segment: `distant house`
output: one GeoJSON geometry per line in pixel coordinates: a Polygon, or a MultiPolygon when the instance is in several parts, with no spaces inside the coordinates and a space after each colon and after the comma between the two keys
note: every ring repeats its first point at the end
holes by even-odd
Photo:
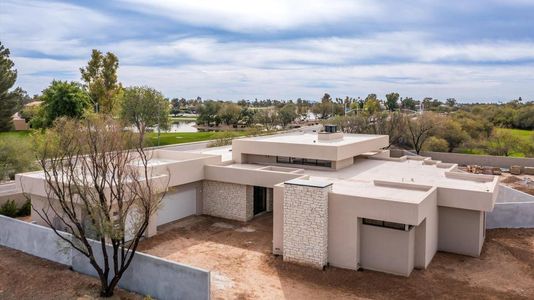
{"type": "MultiPolygon", "coordinates": [[[[24,118],[20,116],[20,112],[16,112],[12,117],[13,124],[16,131],[25,130],[29,130],[30,128],[29,124],[28,124],[24,118]]],[[[43,101],[33,101],[24,105],[24,108],[29,107],[39,106],[41,105],[43,101]]]]}

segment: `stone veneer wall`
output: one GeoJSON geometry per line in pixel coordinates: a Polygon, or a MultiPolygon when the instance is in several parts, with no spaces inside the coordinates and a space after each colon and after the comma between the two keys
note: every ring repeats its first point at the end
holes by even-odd
{"type": "Polygon", "coordinates": [[[252,219],[253,215],[253,187],[245,185],[207,180],[203,182],[203,214],[234,220],[245,221],[252,219]]]}
{"type": "Polygon", "coordinates": [[[332,190],[332,186],[318,187],[289,184],[285,183],[284,188],[283,215],[283,260],[312,266],[318,268],[322,268],[327,264],[328,252],[328,192],[332,190]]]}

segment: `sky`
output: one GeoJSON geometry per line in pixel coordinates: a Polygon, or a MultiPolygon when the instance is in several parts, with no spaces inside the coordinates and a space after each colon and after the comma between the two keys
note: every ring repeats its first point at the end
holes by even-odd
{"type": "Polygon", "coordinates": [[[334,97],[363,97],[374,92],[381,98],[388,92],[397,92],[403,97],[447,99],[454,98],[461,102],[494,102],[515,99],[534,100],[534,0],[475,0],[469,1],[395,0],[375,1],[361,0],[166,0],[70,1],[0,0],[0,41],[10,49],[18,74],[17,84],[32,94],[40,93],[54,79],[80,81],[79,68],[86,64],[93,48],[114,53],[120,58],[119,79],[125,87],[145,85],[161,90],[168,98],[176,97],[230,100],[251,99],[297,99],[319,100],[326,91],[334,97]]]}

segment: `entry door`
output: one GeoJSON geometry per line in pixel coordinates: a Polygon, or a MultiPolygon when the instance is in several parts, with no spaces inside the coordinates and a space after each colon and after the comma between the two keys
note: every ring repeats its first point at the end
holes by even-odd
{"type": "Polygon", "coordinates": [[[266,210],[267,188],[263,187],[254,186],[254,215],[256,215],[262,212],[266,211],[266,210]]]}

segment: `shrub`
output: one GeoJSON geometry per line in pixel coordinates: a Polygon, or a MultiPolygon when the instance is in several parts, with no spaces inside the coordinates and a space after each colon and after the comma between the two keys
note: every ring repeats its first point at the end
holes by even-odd
{"type": "Polygon", "coordinates": [[[17,215],[18,210],[14,200],[7,200],[4,204],[0,206],[0,215],[4,215],[10,217],[16,217],[17,215]]]}
{"type": "Polygon", "coordinates": [[[35,158],[30,141],[11,136],[5,136],[0,139],[0,181],[6,178],[13,180],[16,173],[26,172],[37,169],[36,168],[35,158]]]}
{"type": "Polygon", "coordinates": [[[449,146],[448,142],[444,139],[436,137],[430,137],[425,144],[423,148],[425,151],[440,152],[446,152],[449,150],[449,146]]]}
{"type": "Polygon", "coordinates": [[[218,138],[210,142],[207,146],[208,147],[218,147],[230,145],[232,144],[232,139],[237,136],[234,133],[227,131],[223,132],[218,136],[218,138]]]}
{"type": "Polygon", "coordinates": [[[27,216],[31,215],[31,202],[32,201],[28,200],[18,209],[17,213],[17,217],[20,217],[27,216]]]}

